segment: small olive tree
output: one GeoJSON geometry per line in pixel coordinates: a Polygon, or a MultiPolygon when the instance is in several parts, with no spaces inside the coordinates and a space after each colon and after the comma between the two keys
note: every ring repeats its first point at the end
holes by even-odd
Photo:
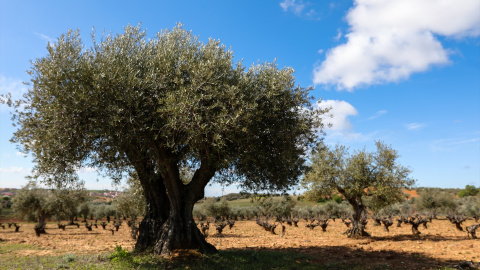
{"type": "Polygon", "coordinates": [[[419,197],[415,198],[415,208],[419,211],[426,211],[431,213],[435,219],[437,218],[437,214],[455,210],[456,205],[455,204],[455,199],[453,194],[447,192],[430,189],[426,189],[421,191],[419,197]]]}
{"type": "Polygon", "coordinates": [[[115,207],[118,213],[119,213],[125,217],[128,217],[135,221],[139,217],[145,215],[146,205],[145,199],[141,185],[137,175],[132,173],[127,181],[128,186],[124,193],[115,200],[115,207]]]}
{"type": "Polygon", "coordinates": [[[365,203],[365,197],[371,197],[372,204],[376,205],[380,208],[387,205],[404,200],[402,188],[409,188],[414,184],[414,180],[409,178],[410,170],[398,163],[398,155],[397,151],[381,142],[376,142],[377,152],[357,151],[351,154],[345,146],[338,145],[332,149],[321,142],[313,152],[310,157],[311,164],[303,179],[303,184],[305,188],[327,195],[337,191],[353,206],[353,217],[352,228],[347,231],[348,237],[369,236],[360,220],[366,217],[367,211],[367,206],[365,203]]]}
{"type": "Polygon", "coordinates": [[[47,218],[49,218],[54,214],[55,210],[55,199],[51,191],[46,189],[42,189],[34,182],[30,182],[18,191],[16,195],[13,199],[12,209],[16,216],[28,221],[36,221],[40,224],[45,224],[47,218]]]}

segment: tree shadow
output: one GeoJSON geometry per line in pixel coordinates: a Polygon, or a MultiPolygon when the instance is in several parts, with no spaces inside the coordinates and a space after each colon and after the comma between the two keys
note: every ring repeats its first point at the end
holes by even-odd
{"type": "Polygon", "coordinates": [[[217,233],[210,235],[206,238],[208,239],[209,238],[248,238],[249,236],[242,235],[238,234],[221,234],[221,235],[217,233]]]}
{"type": "Polygon", "coordinates": [[[318,269],[436,269],[446,267],[452,267],[463,261],[461,260],[445,260],[429,257],[421,253],[413,253],[397,251],[377,250],[365,250],[362,248],[354,248],[343,246],[325,246],[323,247],[280,248],[244,248],[240,249],[234,248],[222,251],[221,252],[249,251],[253,254],[256,252],[277,252],[286,254],[291,253],[296,254],[300,253],[306,255],[305,260],[310,263],[318,265],[318,269]]]}
{"type": "Polygon", "coordinates": [[[421,241],[430,241],[434,242],[449,241],[464,241],[469,239],[465,234],[465,237],[459,236],[449,236],[433,235],[429,235],[425,234],[425,235],[416,236],[412,234],[402,234],[400,235],[396,234],[398,235],[386,236],[373,236],[369,238],[373,241],[392,241],[396,242],[407,241],[414,241],[412,240],[421,241]]]}
{"type": "Polygon", "coordinates": [[[70,233],[70,232],[66,234],[62,234],[56,233],[48,232],[48,235],[59,235],[68,236],[73,235],[71,236],[76,235],[99,235],[102,233],[94,232],[87,232],[87,231],[83,233],[80,232],[76,233],[70,233]]]}

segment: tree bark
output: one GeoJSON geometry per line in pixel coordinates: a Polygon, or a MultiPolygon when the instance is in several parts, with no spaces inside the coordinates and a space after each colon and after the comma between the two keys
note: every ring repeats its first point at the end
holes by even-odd
{"type": "Polygon", "coordinates": [[[160,238],[157,241],[154,248],[154,253],[164,256],[168,256],[176,249],[197,249],[202,253],[216,253],[217,249],[206,241],[204,236],[197,227],[194,221],[192,213],[193,208],[193,204],[187,202],[183,202],[181,198],[176,198],[175,207],[172,207],[168,220],[162,225],[160,238]]]}
{"type": "Polygon", "coordinates": [[[215,168],[208,163],[208,154],[201,154],[200,160],[201,164],[192,177],[191,181],[186,185],[181,181],[178,163],[174,154],[163,148],[158,148],[158,155],[157,164],[165,186],[166,193],[170,207],[168,218],[162,226],[160,235],[155,244],[154,253],[164,256],[168,256],[176,249],[197,249],[202,253],[217,253],[217,249],[206,241],[204,236],[197,227],[194,221],[192,211],[195,203],[204,197],[204,190],[206,186],[215,173],[215,168]]]}
{"type": "Polygon", "coordinates": [[[166,222],[170,209],[170,207],[163,182],[163,180],[159,177],[149,179],[152,181],[141,181],[143,188],[147,207],[145,215],[139,226],[139,233],[135,247],[138,251],[145,251],[149,249],[153,249],[157,240],[160,237],[162,225],[166,222]]]}
{"type": "Polygon", "coordinates": [[[352,227],[347,230],[346,233],[349,238],[355,238],[370,237],[370,234],[365,231],[365,226],[363,221],[362,223],[362,219],[366,217],[366,212],[367,210],[365,206],[362,202],[357,202],[357,201],[353,199],[348,202],[353,206],[354,210],[352,221],[352,227]]]}
{"type": "Polygon", "coordinates": [[[133,149],[125,154],[132,163],[142,185],[147,205],[146,214],[139,227],[139,234],[135,248],[140,251],[145,251],[153,249],[153,253],[168,257],[176,249],[196,249],[203,253],[216,253],[217,249],[206,241],[203,235],[195,224],[192,213],[194,204],[204,197],[204,189],[215,173],[215,168],[203,160],[207,158],[201,158],[201,165],[194,174],[190,183],[186,185],[181,181],[179,169],[175,154],[162,147],[155,147],[157,155],[154,162],[151,157],[133,149]]]}
{"type": "Polygon", "coordinates": [[[152,160],[138,152],[134,150],[126,153],[127,156],[133,165],[141,184],[146,202],[146,213],[139,225],[139,233],[135,247],[136,250],[141,251],[153,250],[154,247],[161,234],[161,230],[162,226],[166,221],[168,217],[170,209],[170,205],[166,194],[166,190],[161,175],[155,172],[155,165],[152,160]]]}

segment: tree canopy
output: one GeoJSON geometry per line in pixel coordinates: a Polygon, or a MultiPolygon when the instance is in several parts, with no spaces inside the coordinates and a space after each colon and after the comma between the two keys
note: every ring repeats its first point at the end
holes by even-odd
{"type": "Polygon", "coordinates": [[[41,188],[33,181],[31,181],[21,189],[17,193],[13,200],[12,209],[17,216],[26,220],[32,221],[36,221],[40,224],[45,223],[47,218],[54,218],[58,220],[64,219],[68,219],[73,223],[73,219],[78,213],[77,209],[78,205],[86,201],[86,192],[81,183],[73,186],[63,186],[56,189],[49,189],[41,188]]]}
{"type": "Polygon", "coordinates": [[[480,188],[477,188],[473,185],[466,185],[465,188],[458,192],[458,197],[475,196],[480,193],[480,188]]]}
{"type": "Polygon", "coordinates": [[[141,224],[137,248],[144,250],[153,246],[156,253],[169,254],[174,248],[197,248],[204,252],[215,251],[214,247],[208,244],[195,226],[191,214],[194,203],[204,197],[204,188],[212,180],[240,183],[247,190],[283,190],[296,183],[304,168],[305,152],[316,140],[322,125],[318,116],[325,112],[311,107],[309,89],[296,85],[292,68],[279,69],[276,63],[262,63],[246,68],[239,62],[233,63],[233,52],[216,40],[210,39],[205,43],[179,25],[171,30],[164,30],[148,40],[146,32],[137,27],[127,26],[124,33],[113,35],[103,35],[99,42],[92,33],[92,47],[85,48],[78,31],[69,31],[47,47],[49,54],[32,62],[30,89],[19,103],[13,119],[19,127],[12,140],[21,145],[24,151],[32,153],[36,161],[35,176],[50,182],[65,181],[65,175],[74,175],[78,168],[87,166],[96,167],[118,180],[126,171],[135,170],[140,180],[147,203],[147,213],[141,224]]]}
{"type": "MultiPolygon", "coordinates": [[[[381,142],[376,142],[377,152],[368,152],[364,149],[350,154],[345,146],[338,145],[333,148],[321,143],[318,146],[312,153],[310,157],[311,164],[303,180],[304,187],[311,192],[319,193],[325,195],[329,195],[335,192],[340,193],[354,208],[354,224],[353,230],[357,229],[355,227],[366,214],[366,207],[365,198],[370,198],[369,204],[379,209],[384,206],[404,200],[403,188],[409,188],[414,184],[414,180],[409,177],[410,170],[398,163],[398,152],[381,142]]],[[[353,235],[366,234],[361,227],[357,227],[358,231],[352,231],[353,235]]]]}

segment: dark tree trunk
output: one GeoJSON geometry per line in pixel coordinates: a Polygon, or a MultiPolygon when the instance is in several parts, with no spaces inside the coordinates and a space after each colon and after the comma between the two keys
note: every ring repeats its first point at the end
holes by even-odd
{"type": "Polygon", "coordinates": [[[163,182],[162,178],[156,177],[158,179],[152,178],[155,184],[147,187],[145,182],[141,181],[144,191],[147,207],[145,215],[139,226],[139,233],[135,247],[137,250],[144,251],[148,249],[153,249],[157,240],[160,236],[163,224],[165,223],[168,218],[170,207],[163,182]]]}
{"type": "Polygon", "coordinates": [[[197,227],[192,216],[193,204],[187,202],[183,202],[181,198],[177,198],[176,207],[172,207],[168,220],[163,225],[161,229],[161,235],[155,245],[154,252],[161,255],[170,255],[173,250],[178,249],[197,249],[203,253],[213,253],[217,252],[216,248],[207,242],[206,241],[204,236],[197,227]]]}
{"type": "Polygon", "coordinates": [[[157,164],[164,184],[166,193],[170,207],[168,218],[161,228],[160,235],[155,244],[154,253],[164,256],[170,255],[176,249],[196,249],[203,253],[217,253],[217,249],[206,241],[204,236],[197,227],[194,221],[192,211],[195,203],[204,197],[204,190],[206,186],[215,173],[215,168],[208,163],[208,153],[200,153],[200,166],[195,172],[189,184],[185,184],[181,181],[178,163],[174,154],[167,149],[162,148],[158,148],[157,164]]]}
{"type": "Polygon", "coordinates": [[[366,217],[367,219],[366,212],[367,210],[365,206],[362,202],[358,202],[354,199],[348,201],[353,206],[354,210],[351,227],[345,232],[349,238],[355,238],[370,237],[370,234],[365,231],[366,217]]]}
{"type": "Polygon", "coordinates": [[[214,253],[218,250],[206,241],[204,236],[197,227],[194,221],[192,213],[194,204],[204,197],[204,188],[215,173],[215,169],[202,160],[200,167],[194,174],[190,183],[186,185],[181,182],[177,161],[174,154],[165,149],[158,148],[155,164],[149,156],[144,156],[136,150],[126,153],[133,165],[142,185],[147,205],[146,214],[139,227],[139,234],[135,248],[140,251],[153,249],[153,253],[165,256],[169,255],[176,249],[196,249],[203,253],[214,253]]]}
{"type": "Polygon", "coordinates": [[[141,156],[138,155],[142,152],[135,151],[126,153],[128,157],[133,164],[141,184],[146,202],[146,213],[138,227],[139,234],[134,248],[140,251],[153,250],[155,244],[160,237],[162,225],[164,224],[168,217],[170,210],[170,206],[166,192],[165,186],[162,178],[159,174],[155,172],[155,165],[149,157],[141,156]]]}

